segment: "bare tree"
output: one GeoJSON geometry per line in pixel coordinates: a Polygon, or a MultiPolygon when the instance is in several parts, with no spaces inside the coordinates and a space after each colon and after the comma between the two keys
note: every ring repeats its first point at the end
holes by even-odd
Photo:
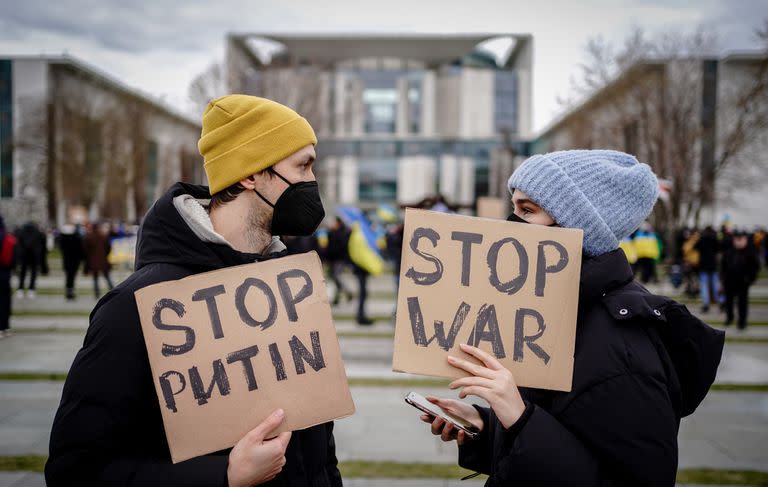
{"type": "Polygon", "coordinates": [[[723,175],[745,168],[752,175],[763,167],[748,156],[768,127],[768,22],[758,33],[764,45],[762,52],[751,57],[745,72],[727,87],[718,86],[717,69],[726,69],[722,63],[712,65],[714,38],[700,30],[691,34],[670,33],[651,40],[639,29],[634,29],[619,48],[615,47],[599,38],[591,41],[587,47],[588,61],[582,66],[579,78],[573,81],[574,96],[560,102],[572,108],[578,100],[590,97],[576,114],[571,124],[569,145],[573,147],[594,147],[613,148],[634,153],[652,166],[658,175],[673,184],[669,199],[657,208],[655,226],[671,230],[691,221],[698,223],[702,210],[712,204],[716,188],[719,195],[730,190],[734,182],[723,175]],[[714,90],[716,104],[702,105],[702,92],[707,89],[714,90]],[[707,76],[715,76],[715,81],[705,85],[707,76]],[[717,117],[707,115],[706,110],[716,110],[717,117]]]}
{"type": "Polygon", "coordinates": [[[190,100],[194,105],[196,110],[201,114],[211,100],[227,94],[227,89],[224,68],[220,62],[214,61],[202,72],[195,77],[190,84],[188,90],[188,96],[190,100]]]}

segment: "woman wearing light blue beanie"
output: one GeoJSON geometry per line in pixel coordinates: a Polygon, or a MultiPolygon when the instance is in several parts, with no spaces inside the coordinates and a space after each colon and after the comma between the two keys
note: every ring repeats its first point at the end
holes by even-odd
{"type": "MultiPolygon", "coordinates": [[[[510,371],[501,367],[478,367],[456,358],[450,363],[474,375],[452,382],[451,389],[461,388],[460,398],[474,394],[487,400],[491,408],[473,407],[451,399],[429,398],[447,410],[468,419],[482,430],[474,441],[437,418],[431,429],[445,441],[459,440],[459,465],[489,475],[486,486],[674,486],[677,467],[677,435],[680,419],[694,412],[714,380],[722,352],[724,334],[707,326],[670,298],[653,295],[635,281],[625,255],[618,247],[620,240],[636,230],[652,211],[658,195],[658,181],[649,166],[622,152],[603,150],[572,150],[533,156],[524,162],[508,180],[515,212],[508,219],[518,222],[583,229],[584,239],[572,391],[562,392],[518,388],[510,371]]],[[[470,346],[464,350],[492,364],[493,358],[470,346]]]]}

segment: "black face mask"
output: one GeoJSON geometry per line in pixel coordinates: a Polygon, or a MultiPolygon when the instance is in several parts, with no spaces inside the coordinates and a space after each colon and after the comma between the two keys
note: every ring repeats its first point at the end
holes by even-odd
{"type": "Polygon", "coordinates": [[[253,191],[264,201],[273,208],[273,215],[271,223],[271,231],[272,235],[301,236],[309,236],[317,229],[325,216],[323,205],[320,196],[317,181],[303,181],[296,183],[292,183],[274,170],[268,169],[274,174],[290,185],[282,194],[274,205],[256,190],[253,191]]]}
{"type": "MultiPolygon", "coordinates": [[[[513,212],[508,216],[507,221],[515,222],[520,223],[529,224],[531,223],[527,221],[517,215],[513,212]]],[[[558,226],[557,222],[549,225],[547,226],[551,227],[556,227],[558,226]]]]}

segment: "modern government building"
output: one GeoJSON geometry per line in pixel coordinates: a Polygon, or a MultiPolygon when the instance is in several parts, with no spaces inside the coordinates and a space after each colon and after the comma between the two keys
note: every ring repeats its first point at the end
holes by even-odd
{"type": "Polygon", "coordinates": [[[268,97],[292,106],[309,119],[318,134],[319,178],[327,204],[356,204],[363,207],[383,202],[411,204],[438,193],[457,206],[473,207],[477,196],[500,195],[505,189],[500,174],[509,174],[515,154],[523,152],[522,142],[531,136],[532,110],[532,38],[527,35],[357,35],[329,36],[264,35],[255,33],[228,35],[226,69],[229,91],[268,97]]]}

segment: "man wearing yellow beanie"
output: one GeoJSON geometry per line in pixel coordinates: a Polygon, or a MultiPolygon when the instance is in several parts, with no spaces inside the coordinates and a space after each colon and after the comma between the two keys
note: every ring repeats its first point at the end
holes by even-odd
{"type": "Polygon", "coordinates": [[[199,486],[242,487],[263,484],[293,486],[342,486],[336,458],[332,422],[275,436],[272,432],[282,423],[285,414],[279,409],[237,443],[233,449],[173,464],[171,462],[133,292],[153,283],[181,279],[190,275],[284,255],[286,250],[278,235],[311,235],[325,216],[312,168],[317,140],[310,123],[289,108],[266,99],[242,95],[230,95],[211,101],[203,115],[203,129],[199,145],[210,187],[176,183],[150,208],[139,231],[135,273],[102,299],[91,314],[88,335],[69,372],[51,434],[49,459],[45,469],[47,485],[52,487],[74,485],[199,486]]]}

